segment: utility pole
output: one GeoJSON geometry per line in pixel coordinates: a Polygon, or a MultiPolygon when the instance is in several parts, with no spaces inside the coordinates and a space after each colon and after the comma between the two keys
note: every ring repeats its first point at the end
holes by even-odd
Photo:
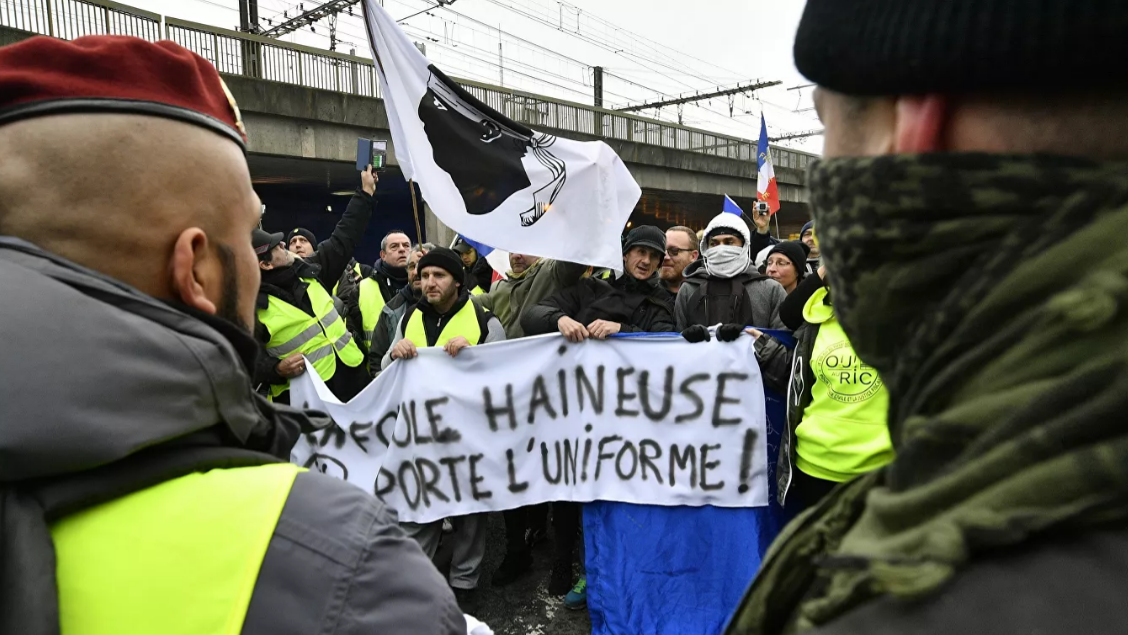
{"type": "Polygon", "coordinates": [[[600,66],[594,66],[594,107],[602,108],[604,103],[603,98],[604,74],[604,69],[600,66]]]}
{"type": "Polygon", "coordinates": [[[642,104],[618,109],[621,112],[629,112],[674,105],[678,105],[700,101],[718,97],[742,93],[750,93],[756,90],[782,84],[782,81],[775,80],[771,81],[759,81],[745,85],[738,85],[734,87],[721,89],[712,92],[642,104]]]}
{"type": "Polygon", "coordinates": [[[499,39],[498,46],[498,55],[499,77],[499,85],[504,88],[504,71],[503,60],[502,43],[499,39]]]}
{"type": "MultiPolygon", "coordinates": [[[[258,77],[258,63],[261,47],[258,43],[244,40],[240,44],[240,50],[243,75],[250,77],[258,77]]],[[[246,33],[258,33],[258,0],[239,0],[240,30],[246,33]]],[[[220,52],[216,51],[217,60],[220,52]]]]}

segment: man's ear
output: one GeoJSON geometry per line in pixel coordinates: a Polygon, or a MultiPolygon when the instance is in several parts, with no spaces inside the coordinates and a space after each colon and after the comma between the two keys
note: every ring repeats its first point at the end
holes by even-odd
{"type": "Polygon", "coordinates": [[[949,104],[944,97],[937,95],[925,95],[923,96],[903,96],[898,98],[896,104],[896,119],[894,145],[894,152],[915,154],[944,151],[947,147],[944,138],[948,124],[949,104]]]}
{"type": "Polygon", "coordinates": [[[183,231],[176,239],[170,261],[171,284],[174,297],[186,305],[213,315],[217,312],[216,303],[220,297],[223,277],[222,266],[218,259],[211,251],[206,233],[201,228],[190,228],[183,231]]]}
{"type": "Polygon", "coordinates": [[[272,262],[259,260],[259,264],[260,270],[264,271],[268,271],[274,268],[272,262]]]}

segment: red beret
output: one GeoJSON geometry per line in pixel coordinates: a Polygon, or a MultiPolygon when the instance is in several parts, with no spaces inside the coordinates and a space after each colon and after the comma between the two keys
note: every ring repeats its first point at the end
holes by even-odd
{"type": "Polygon", "coordinates": [[[227,136],[245,149],[246,136],[238,107],[213,65],[202,57],[171,41],[152,42],[129,36],[88,36],[69,41],[37,36],[13,45],[0,47],[0,125],[27,118],[64,113],[129,113],[170,118],[204,127],[227,136]]]}

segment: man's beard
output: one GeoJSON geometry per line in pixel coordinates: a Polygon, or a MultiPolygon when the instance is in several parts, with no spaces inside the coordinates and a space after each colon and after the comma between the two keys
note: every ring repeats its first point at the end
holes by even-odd
{"type": "Polygon", "coordinates": [[[233,251],[225,245],[217,244],[217,251],[223,270],[223,290],[217,310],[217,316],[233,324],[248,333],[253,333],[252,327],[245,323],[239,311],[240,299],[236,269],[236,259],[233,251]]]}

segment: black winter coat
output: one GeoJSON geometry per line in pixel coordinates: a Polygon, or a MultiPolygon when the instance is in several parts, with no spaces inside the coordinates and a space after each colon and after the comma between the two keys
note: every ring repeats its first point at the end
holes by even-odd
{"type": "Polygon", "coordinates": [[[675,331],[672,302],[669,294],[658,282],[657,276],[645,281],[638,281],[627,273],[621,277],[610,281],[596,278],[587,278],[551,296],[541,303],[524,311],[520,322],[526,334],[532,335],[556,332],[558,320],[565,315],[586,326],[598,318],[622,324],[620,332],[668,332],[675,331]]]}
{"type": "Polygon", "coordinates": [[[471,289],[475,286],[480,287],[485,292],[490,292],[493,282],[494,270],[484,257],[478,257],[474,264],[465,269],[466,282],[471,289]]]}

